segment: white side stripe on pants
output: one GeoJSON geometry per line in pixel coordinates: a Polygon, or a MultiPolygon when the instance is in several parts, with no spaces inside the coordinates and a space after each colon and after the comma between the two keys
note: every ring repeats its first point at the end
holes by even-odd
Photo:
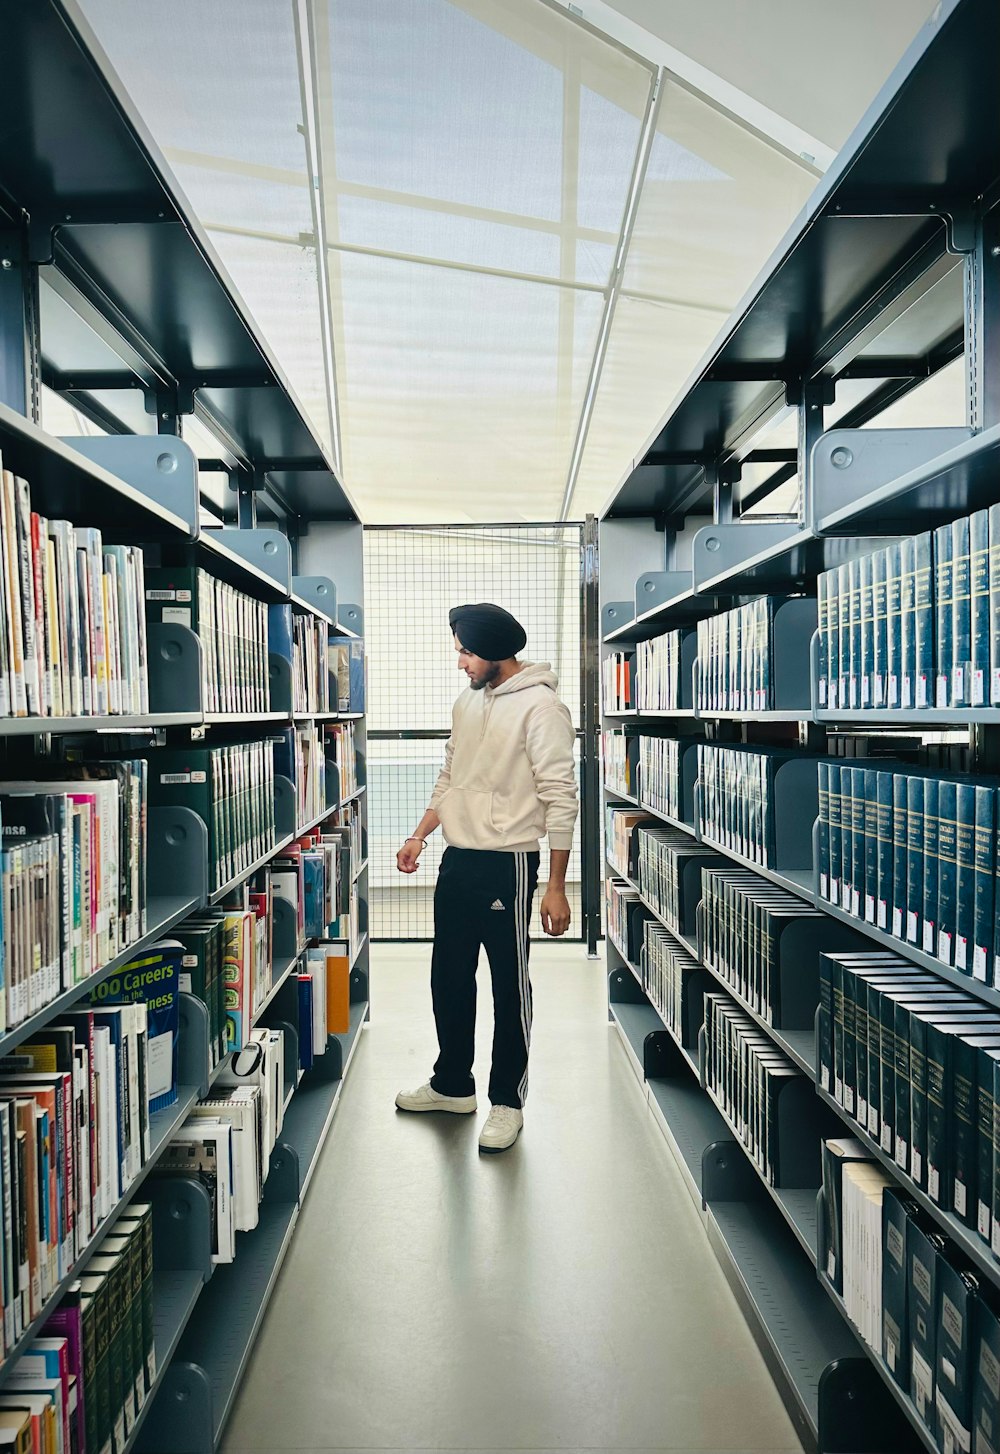
{"type": "MultiPolygon", "coordinates": [[[[530,908],[528,863],[526,853],[517,853],[515,865],[515,934],[518,962],[518,972],[521,1016],[526,1058],[529,1052],[532,1012],[527,950],[530,908]]],[[[518,1089],[522,1105],[526,1099],[528,1084],[528,1069],[527,1065],[518,1089]]]]}

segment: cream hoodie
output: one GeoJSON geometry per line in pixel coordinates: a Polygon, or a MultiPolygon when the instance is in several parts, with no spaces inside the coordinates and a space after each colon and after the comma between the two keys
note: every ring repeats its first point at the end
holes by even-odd
{"type": "Polygon", "coordinates": [[[445,763],[432,795],[430,807],[438,814],[447,843],[459,848],[507,852],[538,851],[540,837],[547,834],[550,849],[571,849],[578,804],[573,731],[570,714],[556,694],[557,679],[547,663],[524,664],[519,672],[496,688],[462,691],[454,706],[452,732],[447,745],[445,763]]]}

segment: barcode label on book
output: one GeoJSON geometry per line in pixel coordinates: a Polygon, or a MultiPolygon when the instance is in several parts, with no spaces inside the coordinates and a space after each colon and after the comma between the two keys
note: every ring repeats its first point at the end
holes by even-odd
{"type": "Polygon", "coordinates": [[[892,932],[895,937],[903,937],[903,917],[902,908],[894,906],[892,914],[892,932]]]}
{"type": "Polygon", "coordinates": [[[925,920],[923,926],[923,941],[922,948],[925,953],[934,954],[935,932],[935,927],[932,922],[925,920]]]}
{"type": "Polygon", "coordinates": [[[877,922],[877,926],[883,930],[887,928],[888,920],[888,906],[886,900],[880,899],[878,905],[877,922]]]}
{"type": "Polygon", "coordinates": [[[150,588],[146,590],[145,595],[147,601],[174,601],[177,597],[177,593],[171,589],[154,589],[150,588]]]}
{"type": "Polygon", "coordinates": [[[926,676],[922,674],[917,677],[916,705],[920,708],[926,708],[928,705],[928,680],[926,676]]]}
{"type": "Polygon", "coordinates": [[[965,691],[965,673],[963,667],[957,667],[953,669],[952,678],[952,689],[955,703],[960,703],[964,701],[965,691]]]}
{"type": "Polygon", "coordinates": [[[981,946],[975,946],[973,953],[973,959],[972,972],[975,979],[985,982],[987,975],[987,952],[985,948],[981,946]]]}
{"type": "Polygon", "coordinates": [[[955,967],[964,971],[967,966],[967,954],[968,940],[963,936],[956,936],[955,943],[955,967]]]}
{"type": "Polygon", "coordinates": [[[985,673],[980,669],[974,669],[972,673],[971,686],[971,695],[972,705],[976,706],[984,704],[985,681],[985,673]]]}
{"type": "Polygon", "coordinates": [[[948,681],[947,676],[942,674],[937,677],[936,692],[936,706],[940,709],[945,708],[949,705],[948,696],[948,681]]]}
{"type": "Polygon", "coordinates": [[[161,774],[159,780],[161,784],[198,784],[207,782],[207,773],[203,770],[195,770],[190,772],[165,773],[161,774]]]}
{"type": "Polygon", "coordinates": [[[956,1178],[954,1184],[954,1206],[959,1215],[963,1217],[966,1215],[967,1207],[967,1189],[964,1183],[956,1178]]]}
{"type": "Polygon", "coordinates": [[[865,909],[864,916],[866,922],[874,924],[875,920],[875,901],[874,896],[866,893],[865,898],[865,909]]]}
{"type": "Polygon", "coordinates": [[[938,1201],[940,1192],[940,1174],[937,1168],[932,1165],[928,1165],[928,1194],[933,1201],[938,1201]]]}

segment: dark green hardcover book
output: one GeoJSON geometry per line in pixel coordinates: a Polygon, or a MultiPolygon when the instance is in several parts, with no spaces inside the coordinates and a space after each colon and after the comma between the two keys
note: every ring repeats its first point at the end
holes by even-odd
{"type": "Polygon", "coordinates": [[[923,887],[921,945],[923,951],[933,955],[936,951],[937,904],[938,892],[939,779],[927,777],[924,781],[923,866],[923,887]]]}
{"type": "Polygon", "coordinates": [[[949,992],[934,1002],[932,1008],[912,1011],[910,1017],[910,1071],[911,1085],[910,1176],[921,1189],[928,1190],[931,1166],[938,1172],[943,1158],[950,1165],[953,1154],[946,1149],[949,1144],[949,1125],[943,1128],[938,1124],[937,1085],[937,1061],[942,1053],[941,1034],[954,1038],[962,1031],[975,1028],[978,1022],[974,1010],[969,1015],[966,998],[960,992],[949,992]]]}
{"type": "Polygon", "coordinates": [[[951,1184],[945,1206],[968,1225],[972,1224],[975,1214],[979,1152],[977,1142],[977,1080],[979,1048],[1000,1037],[1000,1020],[984,1006],[980,1014],[974,1006],[959,1009],[945,1017],[941,1024],[949,1038],[948,1055],[950,1115],[948,1130],[951,1184]]]}
{"type": "Polygon", "coordinates": [[[823,1090],[831,1095],[833,1087],[833,986],[834,964],[829,955],[819,954],[819,1000],[817,1018],[817,1044],[816,1051],[818,1083],[823,1090]]]}
{"type": "Polygon", "coordinates": [[[864,768],[851,768],[852,794],[851,836],[852,840],[852,870],[850,904],[850,913],[860,918],[863,914],[865,886],[866,858],[865,830],[866,822],[866,773],[864,768]]]}
{"type": "Polygon", "coordinates": [[[972,706],[984,705],[989,699],[990,653],[990,588],[989,515],[987,510],[979,510],[970,516],[970,658],[969,701],[972,706]]]}
{"type": "Polygon", "coordinates": [[[930,532],[924,532],[914,538],[914,642],[915,672],[914,705],[918,708],[926,708],[933,704],[935,624],[934,615],[935,590],[933,544],[930,532]]]}
{"type": "Polygon", "coordinates": [[[856,558],[848,562],[849,602],[849,655],[848,702],[851,709],[857,709],[861,704],[860,682],[861,670],[861,580],[860,561],[856,558]]]}
{"type": "Polygon", "coordinates": [[[906,903],[905,938],[908,943],[919,944],[922,939],[921,924],[923,901],[924,843],[924,778],[914,774],[908,777],[906,789],[906,818],[907,822],[906,843],[906,903]]]}
{"type": "Polygon", "coordinates": [[[849,688],[851,663],[850,656],[850,620],[851,598],[849,567],[846,563],[837,567],[838,585],[838,618],[839,634],[838,657],[839,672],[838,685],[838,705],[841,709],[848,707],[850,700],[849,688]]]}
{"type": "Polygon", "coordinates": [[[941,778],[939,785],[938,884],[938,901],[937,924],[938,942],[937,957],[950,967],[954,962],[954,935],[957,907],[957,783],[941,778]]]}
{"type": "Polygon", "coordinates": [[[838,1104],[844,1105],[844,1059],[845,1003],[844,967],[840,958],[831,958],[832,1045],[833,1095],[838,1104]]]}
{"type": "Polygon", "coordinates": [[[839,569],[835,568],[823,574],[826,580],[826,606],[827,706],[832,709],[840,707],[840,606],[839,569]]]}
{"type": "Polygon", "coordinates": [[[993,939],[995,864],[995,829],[996,793],[995,788],[977,785],[975,789],[974,856],[975,872],[974,901],[974,930],[972,954],[972,975],[975,980],[987,982],[993,939]]]}
{"type": "Polygon", "coordinates": [[[990,680],[988,701],[994,705],[1000,705],[1000,505],[992,505],[989,510],[989,604],[990,626],[990,680]]]}
{"type": "Polygon", "coordinates": [[[1000,1040],[993,1046],[981,1045],[977,1051],[976,1078],[976,1174],[973,1222],[980,1238],[988,1244],[992,1242],[992,1202],[994,1143],[994,1122],[997,1115],[994,1096],[996,1066],[1000,1061],[1000,1040]]]}
{"type": "Polygon", "coordinates": [[[971,586],[971,566],[970,519],[966,516],[952,522],[953,580],[952,654],[951,663],[951,704],[957,706],[969,706],[972,663],[971,586]]]}
{"type": "Polygon", "coordinates": [[[884,708],[887,703],[888,655],[887,610],[887,553],[884,549],[875,552],[872,558],[873,619],[872,624],[872,707],[884,708]]]}
{"type": "Polygon", "coordinates": [[[935,602],[937,635],[936,648],[937,670],[936,675],[935,704],[939,709],[951,706],[951,675],[953,628],[953,540],[951,525],[946,524],[934,530],[935,602]]]}
{"type": "Polygon", "coordinates": [[[908,1392],[910,1384],[908,1318],[909,1299],[908,1295],[909,1273],[907,1262],[907,1230],[910,1222],[923,1220],[926,1226],[934,1225],[912,1197],[900,1188],[888,1187],[883,1194],[883,1233],[882,1296],[883,1320],[881,1353],[887,1367],[899,1386],[908,1392]]]}
{"type": "Polygon", "coordinates": [[[893,815],[893,772],[880,769],[877,774],[877,883],[876,926],[888,932],[892,923],[894,862],[893,815]]]}
{"type": "Polygon", "coordinates": [[[871,555],[861,557],[858,563],[860,580],[859,595],[860,606],[859,659],[860,706],[865,710],[873,705],[872,694],[873,659],[874,654],[873,639],[873,559],[871,555]]]}
{"type": "Polygon", "coordinates": [[[817,578],[817,702],[821,708],[826,708],[828,703],[829,644],[828,639],[828,572],[820,572],[817,578]]]}
{"type": "Polygon", "coordinates": [[[979,1289],[979,1277],[957,1248],[950,1248],[938,1258],[936,1304],[937,1310],[935,1375],[938,1443],[942,1449],[966,1450],[971,1447],[974,1332],[979,1289]]]}
{"type": "Polygon", "coordinates": [[[915,540],[911,537],[900,541],[900,625],[901,647],[901,685],[900,692],[901,704],[904,709],[912,709],[915,703],[916,637],[915,608],[915,540]]]}
{"type": "Polygon", "coordinates": [[[865,768],[863,772],[864,788],[864,882],[863,915],[866,922],[875,925],[878,887],[878,770],[865,768]]]}
{"type": "Polygon", "coordinates": [[[901,707],[902,701],[903,648],[902,643],[902,553],[900,542],[893,542],[886,549],[886,625],[887,639],[886,662],[886,706],[891,707],[901,707]]]}
{"type": "Polygon", "coordinates": [[[854,877],[854,778],[852,766],[845,765],[841,767],[840,786],[841,816],[841,867],[840,876],[841,890],[840,905],[847,912],[852,913],[854,877]]]}
{"type": "Polygon", "coordinates": [[[830,824],[829,815],[829,779],[830,765],[828,759],[820,759],[817,766],[818,805],[817,824],[817,868],[820,897],[826,901],[829,897],[830,868],[829,857],[830,824]]]}
{"type": "Polygon", "coordinates": [[[973,948],[975,935],[975,892],[976,880],[975,857],[975,827],[976,797],[974,783],[958,783],[956,798],[956,858],[957,862],[954,967],[971,976],[973,948]]]}
{"type": "Polygon", "coordinates": [[[910,1396],[923,1423],[933,1432],[936,1428],[934,1367],[935,1363],[936,1291],[938,1255],[945,1249],[945,1237],[911,1218],[907,1227],[908,1301],[908,1327],[910,1346],[910,1396]]]}
{"type": "Polygon", "coordinates": [[[985,1289],[980,1296],[976,1322],[974,1364],[973,1413],[973,1447],[976,1454],[994,1454],[1000,1446],[1000,1319],[995,1296],[985,1289]]]}
{"type": "Polygon", "coordinates": [[[891,932],[895,937],[904,938],[906,934],[907,884],[908,775],[896,772],[893,776],[893,902],[891,932]]]}
{"type": "Polygon", "coordinates": [[[869,1134],[881,1144],[881,1118],[883,1073],[888,1084],[892,1085],[893,1065],[883,1066],[883,1040],[882,1017],[884,995],[897,990],[906,991],[920,990],[927,980],[920,972],[894,956],[882,955],[878,965],[871,961],[872,967],[862,972],[867,983],[867,1076],[864,1091],[866,1118],[862,1122],[869,1134]]]}
{"type": "Polygon", "coordinates": [[[841,880],[843,861],[842,808],[841,783],[844,770],[839,763],[830,760],[828,797],[829,813],[829,900],[839,906],[841,899],[841,880]]]}

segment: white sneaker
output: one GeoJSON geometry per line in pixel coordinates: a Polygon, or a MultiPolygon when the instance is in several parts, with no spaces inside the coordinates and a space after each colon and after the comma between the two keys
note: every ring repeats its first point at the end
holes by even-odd
{"type": "Polygon", "coordinates": [[[479,1139],[479,1150],[488,1153],[496,1153],[504,1151],[514,1144],[523,1126],[523,1114],[520,1109],[501,1105],[497,1105],[492,1107],[479,1139]]]}
{"type": "Polygon", "coordinates": [[[413,1092],[401,1092],[397,1095],[395,1104],[398,1109],[409,1112],[444,1112],[462,1115],[474,1113],[478,1107],[475,1095],[464,1097],[449,1097],[436,1092],[430,1084],[426,1083],[413,1092]]]}

